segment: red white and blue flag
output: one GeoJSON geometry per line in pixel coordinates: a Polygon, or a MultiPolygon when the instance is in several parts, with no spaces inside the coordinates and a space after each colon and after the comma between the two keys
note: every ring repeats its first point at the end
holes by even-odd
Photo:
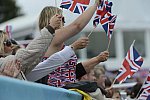
{"type": "Polygon", "coordinates": [[[146,79],[146,80],[143,85],[141,90],[143,90],[143,91],[140,95],[138,99],[139,100],[150,100],[150,72],[148,76],[146,79]]]}
{"type": "Polygon", "coordinates": [[[12,26],[10,25],[6,25],[5,30],[6,33],[8,33],[9,38],[12,38],[12,26]]]}
{"type": "Polygon", "coordinates": [[[113,31],[115,24],[117,16],[116,15],[112,15],[112,16],[102,18],[100,21],[101,24],[106,33],[106,35],[107,35],[109,39],[111,39],[113,32],[113,31]]]}
{"type": "Polygon", "coordinates": [[[97,10],[96,15],[94,19],[93,24],[95,27],[100,23],[101,18],[103,18],[106,14],[108,11],[106,9],[106,5],[105,0],[101,0],[101,3],[97,10]]]}
{"type": "Polygon", "coordinates": [[[69,9],[71,12],[81,14],[85,11],[90,2],[90,0],[62,0],[61,6],[60,7],[67,9],[69,9]]]}
{"type": "Polygon", "coordinates": [[[122,83],[123,82],[128,78],[129,78],[136,72],[140,69],[143,63],[143,58],[142,58],[134,47],[134,41],[130,47],[130,49],[129,49],[125,58],[122,65],[124,65],[120,68],[119,73],[116,78],[115,81],[115,82],[119,83],[117,82],[122,83]]]}
{"type": "Polygon", "coordinates": [[[98,8],[96,15],[96,17],[94,19],[93,24],[95,28],[99,23],[101,23],[104,30],[105,30],[106,34],[110,40],[113,32],[113,31],[115,23],[117,16],[112,14],[111,12],[111,8],[113,4],[113,3],[106,0],[102,0],[101,3],[101,4],[98,8]]]}

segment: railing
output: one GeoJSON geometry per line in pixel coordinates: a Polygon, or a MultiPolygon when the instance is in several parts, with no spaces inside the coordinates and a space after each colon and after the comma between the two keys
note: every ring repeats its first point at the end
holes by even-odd
{"type": "Polygon", "coordinates": [[[1,76],[0,77],[0,100],[82,100],[82,96],[79,93],[72,91],[61,88],[58,88],[54,87],[41,84],[25,81],[12,78],[1,76]]]}

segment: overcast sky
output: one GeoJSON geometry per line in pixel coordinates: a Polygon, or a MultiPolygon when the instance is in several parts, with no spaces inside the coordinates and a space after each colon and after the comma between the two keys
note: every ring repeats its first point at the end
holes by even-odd
{"type": "MultiPolygon", "coordinates": [[[[150,22],[150,13],[149,6],[150,0],[144,0],[144,2],[141,0],[119,0],[121,1],[115,0],[109,0],[113,2],[113,5],[112,10],[113,14],[117,15],[117,22],[118,22],[122,21],[123,23],[126,22],[144,22],[150,22]],[[146,12],[148,13],[145,13],[146,12]]],[[[27,15],[31,15],[38,16],[42,9],[46,6],[56,6],[55,4],[55,0],[16,0],[18,5],[20,6],[23,13],[27,15]]],[[[63,16],[64,14],[67,23],[65,24],[67,24],[73,21],[78,16],[80,15],[76,14],[75,14],[71,12],[68,10],[64,9],[63,12],[63,16]],[[71,18],[70,16],[71,14],[71,18]]],[[[56,0],[57,2],[57,7],[61,6],[60,5],[61,0],[56,0]]],[[[94,3],[94,0],[90,0],[90,1],[94,3]]],[[[92,22],[90,22],[91,24],[92,27],[92,22]]],[[[93,20],[92,18],[91,20],[93,20]]]]}
{"type": "MultiPolygon", "coordinates": [[[[42,9],[43,7],[48,6],[55,6],[55,0],[16,0],[18,5],[21,7],[21,10],[23,13],[32,15],[39,14],[39,13],[42,9]]],[[[61,5],[59,4],[61,3],[57,3],[57,6],[61,5]]],[[[59,0],[56,1],[59,2],[59,0]]]]}

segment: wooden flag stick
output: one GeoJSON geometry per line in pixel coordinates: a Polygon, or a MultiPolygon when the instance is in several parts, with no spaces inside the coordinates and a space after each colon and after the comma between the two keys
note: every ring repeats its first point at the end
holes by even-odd
{"type": "Polygon", "coordinates": [[[110,44],[111,42],[111,37],[108,42],[107,50],[105,51],[109,51],[110,44]]]}
{"type": "Polygon", "coordinates": [[[94,27],[90,33],[89,33],[87,37],[89,38],[91,34],[92,34],[96,27],[94,27]]]}
{"type": "Polygon", "coordinates": [[[109,47],[110,47],[111,40],[113,33],[112,34],[110,38],[109,37],[108,45],[106,50],[109,51],[109,47]]]}
{"type": "Polygon", "coordinates": [[[134,45],[135,41],[135,39],[132,44],[134,45]]]}
{"type": "Polygon", "coordinates": [[[111,85],[112,89],[114,84],[115,84],[116,79],[116,77],[111,85]]]}
{"type": "Polygon", "coordinates": [[[112,89],[114,84],[116,80],[116,78],[108,89],[107,87],[106,90],[112,89]]]}

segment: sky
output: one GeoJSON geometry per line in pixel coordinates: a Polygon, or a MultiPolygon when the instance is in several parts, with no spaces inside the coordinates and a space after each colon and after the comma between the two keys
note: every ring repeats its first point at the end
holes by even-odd
{"type": "MultiPolygon", "coordinates": [[[[127,26],[128,22],[130,25],[130,23],[134,25],[140,25],[135,23],[138,23],[136,22],[143,23],[145,26],[145,23],[149,23],[150,21],[150,13],[149,6],[150,0],[144,0],[144,2],[141,0],[118,0],[120,1],[114,0],[109,0],[113,2],[113,5],[112,10],[113,14],[117,15],[117,16],[116,27],[121,26],[117,23],[123,23],[120,25],[123,25],[122,27],[127,26]],[[146,12],[148,13],[145,13],[146,12]]],[[[57,7],[61,6],[60,5],[61,0],[15,0],[17,1],[17,5],[20,6],[22,13],[24,13],[26,15],[36,16],[38,17],[42,9],[46,6],[56,6],[55,1],[57,1],[57,7]]],[[[78,14],[75,14],[71,12],[68,10],[64,9],[63,11],[63,15],[64,15],[66,21],[65,25],[67,25],[69,24],[79,16],[78,14]],[[70,16],[71,14],[71,18],[70,16]]],[[[92,27],[93,29],[92,20],[93,22],[93,17],[87,26],[89,26],[88,27],[84,29],[90,29],[89,27],[92,27]]],[[[92,2],[95,0],[89,0],[92,2]]],[[[141,25],[143,26],[142,23],[141,25]]],[[[90,4],[92,4],[91,2],[90,4]]]]}
{"type": "Polygon", "coordinates": [[[17,1],[17,5],[20,6],[21,10],[23,13],[29,15],[27,14],[32,15],[34,15],[39,13],[42,9],[44,7],[48,5],[56,5],[54,4],[56,3],[51,0],[15,0],[17,1]]]}
{"type": "MultiPolygon", "coordinates": [[[[144,2],[141,0],[131,0],[133,1],[127,0],[122,0],[118,1],[114,0],[108,0],[111,1],[114,3],[112,9],[113,7],[113,12],[119,16],[118,18],[129,19],[133,16],[135,20],[136,17],[138,20],[141,19],[147,19],[149,20],[149,14],[148,13],[144,13],[144,11],[149,12],[150,12],[148,9],[150,8],[149,5],[150,1],[148,0],[144,0],[144,2]],[[142,16],[146,14],[148,14],[148,15],[144,16],[142,16]],[[130,3],[127,2],[129,1],[130,3]]],[[[32,15],[39,14],[43,7],[44,8],[46,6],[56,6],[55,1],[57,1],[57,7],[61,6],[60,5],[61,0],[16,0],[18,5],[22,8],[22,11],[26,14],[32,15]]],[[[74,15],[75,14],[69,13],[70,14],[74,15]]]]}
{"type": "MultiPolygon", "coordinates": [[[[25,15],[38,16],[43,8],[46,6],[56,6],[57,5],[58,8],[60,5],[61,0],[56,0],[58,2],[56,3],[55,4],[55,0],[20,0],[16,0],[17,4],[21,9],[21,12],[25,14],[25,15]]],[[[66,22],[69,22],[65,24],[67,24],[73,21],[70,20],[72,20],[78,16],[80,15],[74,14],[71,12],[67,10],[65,10],[63,14],[65,17],[66,22]],[[69,16],[71,13],[72,17],[71,18],[67,18],[69,13],[69,16]]]]}

